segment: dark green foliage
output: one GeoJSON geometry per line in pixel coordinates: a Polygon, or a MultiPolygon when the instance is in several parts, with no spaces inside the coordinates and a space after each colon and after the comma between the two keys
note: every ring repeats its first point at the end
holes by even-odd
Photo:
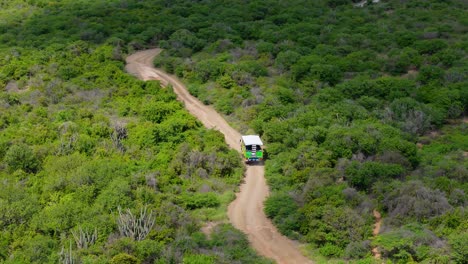
{"type": "Polygon", "coordinates": [[[215,79],[221,76],[224,72],[223,64],[222,63],[215,60],[208,60],[197,64],[195,67],[194,71],[199,80],[203,81],[201,82],[205,82],[211,79],[215,79]]]}
{"type": "Polygon", "coordinates": [[[176,55],[180,55],[182,57],[187,57],[191,55],[194,51],[198,51],[202,49],[204,45],[203,41],[197,38],[195,34],[186,29],[179,29],[172,34],[169,38],[167,47],[163,46],[165,48],[169,48],[174,51],[176,55]]]}
{"type": "Polygon", "coordinates": [[[431,83],[440,84],[443,78],[444,70],[436,66],[423,66],[420,70],[418,77],[418,79],[421,83],[426,84],[431,83]]]}
{"type": "Polygon", "coordinates": [[[363,207],[362,215],[355,211],[350,207],[346,205],[346,199],[350,199],[349,194],[344,190],[345,184],[342,185],[318,187],[306,197],[306,203],[304,207],[300,209],[304,216],[306,221],[301,222],[301,232],[306,234],[307,241],[317,245],[321,249],[321,253],[330,256],[341,256],[349,243],[363,241],[368,236],[370,229],[367,223],[371,218],[368,206],[360,202],[355,204],[363,207]]]}
{"type": "Polygon", "coordinates": [[[385,164],[378,162],[365,162],[361,164],[355,161],[354,160],[345,170],[346,179],[347,179],[351,185],[361,190],[369,190],[375,182],[380,181],[387,181],[402,176],[404,170],[401,165],[393,164],[385,164]]]}
{"type": "Polygon", "coordinates": [[[291,67],[293,65],[300,59],[300,54],[294,51],[288,50],[287,51],[283,51],[279,53],[276,57],[275,62],[275,66],[284,71],[288,71],[291,67]]]}
{"type": "Polygon", "coordinates": [[[327,0],[327,5],[333,8],[337,7],[341,5],[344,5],[352,3],[352,1],[348,0],[327,0]]]}
{"type": "Polygon", "coordinates": [[[343,83],[337,86],[343,94],[350,98],[354,99],[358,99],[362,96],[371,96],[377,98],[391,101],[391,100],[412,95],[415,91],[415,84],[413,81],[399,78],[389,77],[382,77],[374,80],[370,80],[363,76],[351,80],[343,83]]]}
{"type": "Polygon", "coordinates": [[[16,170],[21,170],[32,173],[36,172],[39,167],[39,162],[37,158],[31,149],[26,145],[22,144],[18,144],[10,147],[6,152],[4,157],[4,161],[9,167],[12,172],[16,170]]]}
{"type": "Polygon", "coordinates": [[[404,74],[411,70],[416,68],[420,66],[422,62],[422,57],[417,50],[408,47],[403,49],[397,53],[392,54],[388,62],[385,67],[390,72],[395,75],[404,74]]]}
{"type": "Polygon", "coordinates": [[[418,50],[421,54],[433,54],[447,47],[447,45],[445,41],[440,39],[433,39],[429,40],[422,40],[416,41],[413,45],[417,51],[418,50]]]}
{"type": "Polygon", "coordinates": [[[310,77],[317,79],[332,86],[336,84],[340,81],[342,77],[342,73],[339,68],[333,65],[325,64],[321,64],[323,65],[313,65],[310,69],[310,77]]]}
{"type": "Polygon", "coordinates": [[[299,232],[301,218],[303,217],[298,211],[298,207],[296,203],[289,195],[285,194],[276,194],[268,198],[265,202],[265,212],[267,216],[273,220],[275,224],[278,228],[283,234],[291,235],[295,232],[299,232]]]}

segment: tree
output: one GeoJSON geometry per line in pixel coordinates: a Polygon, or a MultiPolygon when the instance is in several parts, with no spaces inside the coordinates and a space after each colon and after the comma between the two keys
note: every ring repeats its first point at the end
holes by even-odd
{"type": "Polygon", "coordinates": [[[442,81],[444,72],[442,69],[436,66],[423,66],[420,70],[420,71],[418,75],[418,79],[421,83],[425,84],[432,83],[439,83],[442,81]]]}
{"type": "Polygon", "coordinates": [[[235,82],[230,76],[225,74],[219,78],[218,78],[217,82],[222,88],[226,89],[230,89],[234,87],[235,86],[235,82]]]}
{"type": "Polygon", "coordinates": [[[31,149],[27,145],[23,144],[18,144],[11,146],[8,150],[5,155],[4,160],[9,167],[11,171],[19,170],[19,169],[29,173],[34,173],[38,170],[40,165],[39,161],[31,149]]]}
{"type": "Polygon", "coordinates": [[[377,181],[387,181],[397,177],[401,176],[404,170],[400,165],[394,164],[386,164],[378,162],[365,162],[361,164],[354,160],[345,170],[346,179],[349,180],[350,184],[360,190],[364,190],[369,191],[373,184],[377,181]]]}
{"type": "Polygon", "coordinates": [[[288,71],[291,67],[293,65],[301,58],[300,54],[294,51],[286,50],[288,51],[283,51],[279,53],[278,54],[275,60],[275,66],[282,71],[288,71]]]}
{"type": "Polygon", "coordinates": [[[168,41],[171,49],[173,53],[177,54],[183,57],[189,57],[193,51],[198,51],[204,46],[204,42],[202,40],[198,39],[196,35],[190,31],[186,29],[179,29],[173,33],[170,37],[168,41]]]}

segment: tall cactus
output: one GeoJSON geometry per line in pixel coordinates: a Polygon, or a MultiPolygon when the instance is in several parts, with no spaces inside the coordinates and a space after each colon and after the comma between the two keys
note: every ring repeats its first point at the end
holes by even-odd
{"type": "Polygon", "coordinates": [[[126,129],[124,124],[119,122],[114,125],[113,133],[112,131],[111,135],[111,139],[114,145],[119,151],[123,152],[125,151],[125,147],[122,142],[123,139],[127,138],[127,129],[126,129]]]}
{"type": "Polygon", "coordinates": [[[63,264],[77,264],[81,262],[73,256],[72,245],[71,241],[70,244],[69,250],[65,250],[65,246],[64,248],[63,246],[61,252],[59,252],[60,263],[63,264]]]}
{"type": "Polygon", "coordinates": [[[133,215],[131,211],[128,209],[123,213],[120,207],[118,207],[119,217],[117,220],[118,227],[121,235],[127,237],[129,237],[137,241],[141,241],[148,235],[152,228],[155,222],[155,218],[151,209],[148,213],[147,210],[147,206],[144,206],[140,211],[139,216],[133,215]]]}
{"type": "Polygon", "coordinates": [[[78,249],[86,249],[90,246],[94,244],[96,241],[98,236],[96,227],[93,233],[87,230],[83,230],[80,226],[78,231],[71,231],[72,234],[74,238],[78,249]]]}

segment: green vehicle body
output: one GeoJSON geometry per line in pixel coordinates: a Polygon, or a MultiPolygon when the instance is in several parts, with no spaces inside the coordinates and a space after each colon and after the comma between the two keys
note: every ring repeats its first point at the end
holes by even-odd
{"type": "Polygon", "coordinates": [[[244,160],[246,163],[255,162],[259,162],[263,161],[264,157],[264,152],[262,148],[263,144],[263,143],[258,135],[246,135],[242,137],[240,141],[242,153],[244,160]]]}

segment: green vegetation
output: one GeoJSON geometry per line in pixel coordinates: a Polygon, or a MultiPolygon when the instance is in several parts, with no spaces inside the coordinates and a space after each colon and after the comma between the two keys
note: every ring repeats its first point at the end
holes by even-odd
{"type": "MultiPolygon", "coordinates": [[[[266,163],[266,171],[272,194],[265,204],[266,213],[284,234],[311,244],[315,254],[332,258],[361,259],[371,256],[371,247],[379,247],[384,258],[397,262],[424,261],[456,262],[463,263],[461,241],[466,242],[467,168],[466,122],[460,120],[467,112],[466,47],[466,2],[454,1],[385,1],[367,4],[362,8],[353,7],[353,1],[326,1],[302,2],[258,1],[245,5],[235,1],[230,5],[228,13],[212,4],[195,5],[189,10],[200,10],[205,6],[214,11],[207,20],[217,21],[211,25],[192,23],[190,41],[179,39],[159,42],[167,51],[155,60],[155,65],[186,79],[191,93],[228,116],[243,133],[253,130],[265,140],[270,158],[266,163]],[[375,239],[372,235],[373,209],[381,211],[384,217],[382,231],[375,239]],[[216,38],[207,37],[206,31],[216,32],[216,38]],[[197,43],[206,40],[205,46],[201,51],[197,43]],[[427,138],[430,134],[443,134],[427,138]],[[453,218],[452,226],[446,222],[453,218]]],[[[196,12],[186,20],[197,17],[196,12]]]]}
{"type": "Polygon", "coordinates": [[[156,82],[141,82],[124,72],[124,57],[143,43],[149,44],[149,39],[133,34],[144,28],[152,32],[143,33],[153,38],[157,34],[150,18],[163,19],[152,12],[162,9],[153,4],[136,1],[0,1],[0,196],[0,263],[208,263],[270,263],[250,250],[245,236],[230,225],[221,224],[213,229],[210,240],[199,230],[204,221],[226,221],[225,211],[242,176],[243,168],[237,153],[226,146],[223,135],[216,131],[206,129],[183,108],[170,88],[164,89],[156,82]],[[133,30],[127,27],[129,21],[140,22],[133,30]]]}
{"type": "Polygon", "coordinates": [[[265,164],[272,195],[265,203],[266,213],[284,234],[310,244],[311,251],[326,258],[369,261],[371,247],[377,246],[385,259],[400,263],[417,262],[465,263],[467,254],[467,124],[458,120],[466,114],[468,102],[467,79],[467,4],[459,0],[380,1],[356,8],[351,0],[291,1],[173,1],[105,0],[93,1],[3,0],[0,5],[0,263],[51,263],[77,261],[84,263],[259,263],[266,262],[247,249],[247,239],[229,225],[218,225],[209,240],[199,231],[200,221],[218,219],[242,173],[239,156],[224,145],[222,134],[205,129],[185,111],[170,89],[161,89],[157,82],[139,82],[123,72],[123,59],[128,53],[150,46],[158,46],[167,49],[154,63],[186,80],[191,93],[226,115],[245,133],[251,128],[262,137],[268,147],[269,160],[265,164]],[[154,216],[154,224],[145,238],[127,237],[120,232],[124,217],[141,217],[142,209],[154,216]],[[381,234],[372,238],[373,208],[382,211],[384,219],[381,234]]]}

